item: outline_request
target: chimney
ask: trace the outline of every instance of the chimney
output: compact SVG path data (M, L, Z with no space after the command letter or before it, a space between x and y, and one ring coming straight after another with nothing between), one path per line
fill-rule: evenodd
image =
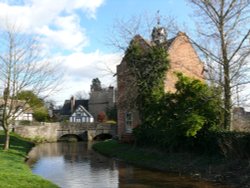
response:
M75 107L75 98L73 95L70 100L70 109L71 115L74 111Z

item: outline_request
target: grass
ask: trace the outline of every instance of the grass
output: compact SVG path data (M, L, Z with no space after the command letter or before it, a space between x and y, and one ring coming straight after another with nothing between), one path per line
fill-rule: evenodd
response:
M230 159L201 155L197 155L190 153L168 153L151 148L147 148L137 147L133 145L123 144L119 143L114 140L109 140L107 141L99 142L93 145L93 149L104 155L111 157L120 159L124 161L138 166L170 172L175 172L179 174L183 174L192 176L198 178L214 181L222 183L226 183L238 187L247 187L250 183L250 160L244 160Z
M10 149L7 151L2 150L4 141L4 136L2 131L0 131L0 188L54 188L59 187L44 179L32 173L29 167L24 162L26 155L28 152L34 145L33 143L26 140L15 134L11 134L10 145Z

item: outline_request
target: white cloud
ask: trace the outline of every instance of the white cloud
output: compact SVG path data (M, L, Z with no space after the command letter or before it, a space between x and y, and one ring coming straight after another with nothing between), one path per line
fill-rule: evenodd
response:
M51 42L53 42L53 45L58 48L67 49L79 50L85 46L88 45L89 41L84 28L80 23L80 15L77 14L76 11L77 10L85 14L89 18L95 18L96 11L104 2L104 0L52 0L26 0L19 2L15 4L11 1L6 1L0 0L0 20L9 22L13 23L18 26L23 30L30 33L39 34L44 39L43 42L47 42L47 46L51 46Z
M62 104L64 100L65 100L78 91L83 90L89 92L92 79L97 77L101 80L102 84L106 87L110 85L115 86L116 82L116 77L113 76L116 71L116 66L121 62L122 54L105 54L97 50L95 52L89 53L76 52L71 54L67 56L63 56L59 57L61 64L62 68L64 71L63 85L63 89L59 92L60 94L60 99L58 94L54 99L58 102Z
M96 9L105 2L103 1L105 0L73 0L75 1L70 1L69 5L68 3L68 9L66 10L70 11L76 9L80 9L87 14L87 16L92 18L96 18Z
M59 48L78 51L82 49L84 47L88 45L89 41L90 40L86 37L85 30L85 29L80 26L80 22L77 16L73 15L70 16L58 17L55 20L54 29L52 29L47 26L41 28L36 32L39 33L42 37L43 35L43 41L47 44L53 44L54 49L55 48Z
M8 0L0 0L0 25L2 21L12 22L28 33L40 35L42 45L47 51L51 51L53 53L49 55L53 57L53 61L57 61L61 62L61 67L65 70L62 84L63 88L60 92L51 97L57 102L61 103L79 90L89 91L90 85L93 78L99 77L103 84L107 86L115 84L116 79L110 71L111 69L114 73L116 69L116 65L120 63L121 59L121 54L105 54L98 50L88 53L82 53L83 48L90 44L90 40L87 36L86 31L81 21L84 14L89 19L96 19L96 10L103 4L105 0L20 0L16 1ZM62 53L67 49L67 55ZM52 54L56 51L57 54Z

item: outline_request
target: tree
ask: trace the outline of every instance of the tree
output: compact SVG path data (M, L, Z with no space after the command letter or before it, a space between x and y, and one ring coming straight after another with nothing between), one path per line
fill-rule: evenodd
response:
M88 99L88 94L84 91L77 91L74 96L75 96L77 100Z
M91 91L98 91L102 90L101 83L99 79L100 78L95 78L92 80Z
M118 121L117 120L117 107L115 104L113 107L109 107L106 109L106 113L108 120Z
M5 135L5 140L4 149L8 151L10 139L11 124L13 124L15 119L14 115L21 109L24 111L27 105L27 101L32 99L26 99L26 101L21 103L18 100L18 95L24 90L28 90L38 96L46 97L56 90L59 83L60 76L58 73L58 68L56 69L55 63L48 62L45 58L37 40L32 36L20 30L14 25L7 22L4 26L0 28L0 46L1 44L0 53L0 92L4 93L1 104L1 126L3 127Z
M175 35L178 30L178 27L175 22L174 18L169 16L167 17L160 15L159 11L156 12L158 13L154 15L146 14L136 15L132 16L128 19L124 20L125 19L119 19L115 20L113 24L110 28L111 28L107 33L107 39L106 43L109 47L110 46L116 50L116 51L120 51L125 52L130 43L130 42L134 37L135 36L139 34L144 37L147 38L151 37L152 30L155 26L157 22L164 26L168 29L168 34L171 35Z
M231 125L231 110L233 106L232 96L237 92L239 87L250 82L249 75L249 68L247 59L250 54L250 47L249 43L250 35L249 23L250 19L250 0L188 0L197 10L196 14L199 18L198 23L200 24L198 30L199 36L207 42L200 42L202 43L194 42L194 43L203 53L206 58L210 60L210 64L208 64L208 68L213 71L213 81L222 88L223 92L224 122L224 128L229 129Z
M21 91L21 92L17 94L17 99L20 100L27 102L32 109L33 111L33 115L35 119L36 120L40 122L44 122L48 120L49 117L48 110L45 105L45 104L44 100L40 98L31 91Z
M97 117L97 121L100 122L104 122L106 119L106 113L104 112L99 112Z

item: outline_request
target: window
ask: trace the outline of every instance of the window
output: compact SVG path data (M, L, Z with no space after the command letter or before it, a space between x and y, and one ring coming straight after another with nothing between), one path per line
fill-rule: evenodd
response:
M82 122L81 119L82 118L77 118L77 116L75 120L77 121L74 121L79 123Z
M131 112L127 112L125 115L125 129L127 133L131 133L132 131L132 123L133 121L132 117L132 113Z

